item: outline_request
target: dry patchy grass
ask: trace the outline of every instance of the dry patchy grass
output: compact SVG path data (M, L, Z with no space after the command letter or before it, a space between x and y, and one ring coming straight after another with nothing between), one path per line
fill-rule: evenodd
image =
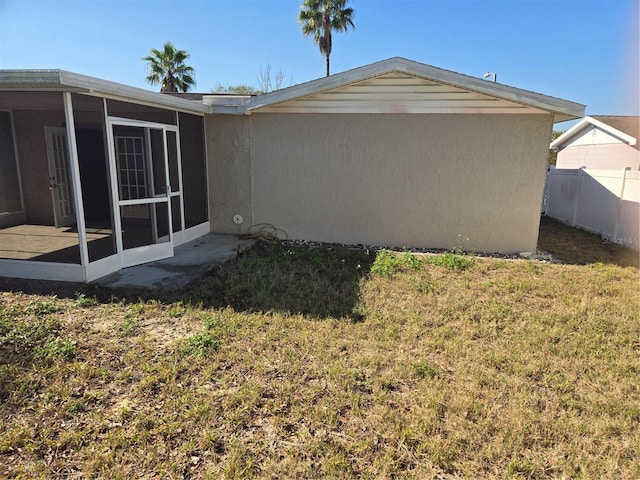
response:
M598 263L614 264L625 267L629 266L640 267L640 255L638 251L612 242L602 236L571 227L552 218L544 216L541 218L539 244L541 248L553 254L564 263L583 265Z
M609 264L569 265L463 257L459 255L430 256L260 245L240 257L178 298L65 298L16 292L0 292L0 475L17 478L435 478L436 474L464 478L640 478L640 329L637 269Z

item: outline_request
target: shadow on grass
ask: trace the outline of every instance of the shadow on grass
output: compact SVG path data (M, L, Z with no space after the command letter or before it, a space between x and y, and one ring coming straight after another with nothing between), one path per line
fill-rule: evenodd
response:
M376 252L351 249L330 245L318 247L303 247L258 243L252 248L220 266L208 275L177 292L170 293L154 290L110 289L78 283L0 278L0 291L14 291L30 294L53 295L59 298L78 298L81 294L105 303L122 300L132 303L151 299L165 303L180 301L191 304L222 308L230 306L239 311L256 312L275 312L306 315L319 318L345 318L355 321L361 320L360 291L360 280L367 276L376 257Z
M230 306L238 311L255 312L273 312L304 315L317 318L343 318L355 321L361 320L364 309L360 301L360 288L362 279L368 276L377 257L377 251L352 250L330 244L314 248L258 243L252 248L219 267L207 276L174 293L151 290L105 289L97 286L74 283L10 279L0 278L0 291L13 291L31 294L54 295L60 298L77 298L82 295L107 303L114 301L138 302L142 300L154 300L164 303L180 301L188 304L219 308ZM565 263L582 265L600 262L625 267L639 267L639 254L634 250L603 241L601 237L569 226L544 216L540 224L539 247Z
M550 217L542 216L540 225L538 247L550 253L563 263L581 265L596 263L612 264L624 267L640 267L640 252L608 241L598 234L593 234L567 225Z
M193 284L183 295L191 303L200 303L205 306L222 307L230 306L237 310L253 312L265 312L272 311L291 314L299 314L322 318L347 318L358 322L362 317L360 299L360 280L367 275L376 257L376 252L349 249L327 245L316 248L263 244L258 244L234 260L224 264L209 276Z

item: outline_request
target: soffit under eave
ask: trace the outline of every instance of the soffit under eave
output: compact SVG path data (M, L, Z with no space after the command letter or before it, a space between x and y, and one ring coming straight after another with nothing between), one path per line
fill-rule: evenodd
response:
M572 115L568 115L564 113L557 113L551 112L553 115L553 123L559 123L571 120L574 120L581 117L579 117Z

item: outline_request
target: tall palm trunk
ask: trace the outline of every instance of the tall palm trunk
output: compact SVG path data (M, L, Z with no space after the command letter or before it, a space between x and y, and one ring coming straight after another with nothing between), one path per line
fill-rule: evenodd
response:
M321 50L324 50L326 70L326 76L328 77L330 74L330 55L332 50L331 25L331 19L329 15L324 15L323 20L323 45L321 45Z

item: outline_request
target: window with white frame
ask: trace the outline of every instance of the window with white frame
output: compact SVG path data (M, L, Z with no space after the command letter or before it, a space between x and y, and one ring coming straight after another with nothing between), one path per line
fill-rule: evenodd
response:
M129 200L147 198L147 173L144 143L144 139L140 137L122 136L115 136L118 175L119 195L121 200ZM123 208L123 216L139 218L148 218L147 205L130 205Z

